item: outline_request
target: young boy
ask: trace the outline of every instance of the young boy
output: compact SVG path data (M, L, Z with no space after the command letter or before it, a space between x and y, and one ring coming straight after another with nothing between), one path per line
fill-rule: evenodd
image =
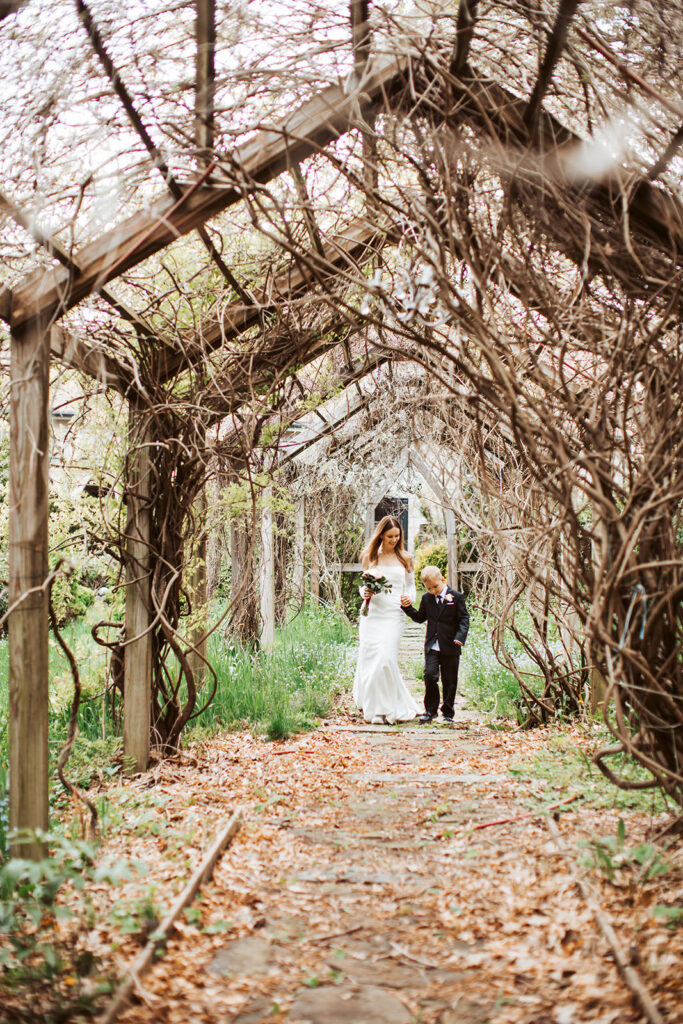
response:
M427 623L425 648L425 711L419 719L422 724L430 722L437 716L439 705L439 672L441 676L443 695L441 709L444 721L453 724L454 702L456 696L460 653L468 632L469 618L463 595L447 586L438 567L429 565L422 570L421 577L427 591L423 596L418 610L414 609L408 597L400 597L403 610L414 622Z

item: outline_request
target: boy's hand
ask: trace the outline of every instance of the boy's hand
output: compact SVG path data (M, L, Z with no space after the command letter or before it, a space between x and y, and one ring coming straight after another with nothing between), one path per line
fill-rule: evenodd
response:
M411 605L411 601L409 597L405 594L400 596L400 603L402 607L408 607Z

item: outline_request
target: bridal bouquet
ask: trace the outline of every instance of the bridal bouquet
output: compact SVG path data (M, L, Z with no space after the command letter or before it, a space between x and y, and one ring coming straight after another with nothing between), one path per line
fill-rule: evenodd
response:
M383 576L378 577L366 572L362 574L362 585L366 588L372 591L373 594L378 594L384 592L390 592L392 588L392 584ZM368 616L368 610L370 598L365 598L362 605L360 615Z

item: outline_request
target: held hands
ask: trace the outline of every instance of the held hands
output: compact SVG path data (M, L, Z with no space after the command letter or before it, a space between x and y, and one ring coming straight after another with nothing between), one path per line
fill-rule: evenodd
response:
M411 605L411 601L409 597L405 594L400 596L400 602L402 607L408 607ZM373 592L368 589L369 588L364 588L363 597L365 600L369 600L373 596Z

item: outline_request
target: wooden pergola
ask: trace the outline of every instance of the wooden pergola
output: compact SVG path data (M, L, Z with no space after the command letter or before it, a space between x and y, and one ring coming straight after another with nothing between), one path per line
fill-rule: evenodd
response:
M0 212L30 235L49 260L0 291L0 316L10 328L10 678L11 826L22 829L48 828L48 456L50 364L54 359L118 391L129 403L131 422L144 442L145 391L129 361L93 341L66 316L89 298L105 303L131 334L148 341L154 354L153 376L161 383L185 374L209 353L232 351L230 400L221 392L205 400L216 420L236 412L274 372L287 376L362 330L367 320L347 302L342 311L325 311L324 290L340 288L376 261L384 247L401 243L394 226L364 215L335 231L322 231L299 169L306 160L329 152L350 133L361 134L368 167L383 117L423 117L445 128L464 124L487 141L497 172L512 179L561 253L592 277L619 273L629 293L648 295L653 287L640 271L639 245L659 253L661 297L673 316L680 315L683 220L680 204L656 181L675 157L681 141L680 127L646 175L614 171L593 181L563 181L564 196L591 211L592 244L577 230L564 231L564 213L547 187L565 156L581 147L582 139L559 119L547 97L580 7L578 0L560 0L547 31L542 32L543 52L527 95L521 95L471 54L482 5L476 0L461 0L452 23L452 56L446 88L439 82L419 35L407 35L395 52L373 52L369 0L352 0L349 6L352 70L347 80L316 90L285 117L262 126L229 152L216 148L216 0L195 0L194 137L187 142L196 171L184 177L170 167L140 112L141 100L128 90L90 6L80 0L75 4L88 44L163 188L147 207L121 219L88 242L75 248L37 226L36 218L4 192L0 194ZM150 734L149 506L151 481L143 444L128 484L128 544L130 561L126 613L124 748L139 770L148 766ZM230 299L179 343L168 338L113 285L127 273L192 233L198 236L208 272L218 274ZM306 218L309 247L294 254L276 275L246 283L228 265L211 223L285 174L296 183ZM636 89L680 121L682 104L642 79L583 24L575 26L571 44L606 63L629 90ZM286 338L278 338L277 310L309 299L315 287L322 318L303 339L295 361ZM349 388L389 356L386 348L369 346L364 356L345 360L337 385ZM524 291L524 269L512 260L498 270L511 294L537 312L543 300ZM25 5L10 2L0 12L5 28ZM516 167L506 169L503 154L515 153ZM349 416L363 407L362 397L354 398ZM260 334L255 356L251 341L255 328Z

